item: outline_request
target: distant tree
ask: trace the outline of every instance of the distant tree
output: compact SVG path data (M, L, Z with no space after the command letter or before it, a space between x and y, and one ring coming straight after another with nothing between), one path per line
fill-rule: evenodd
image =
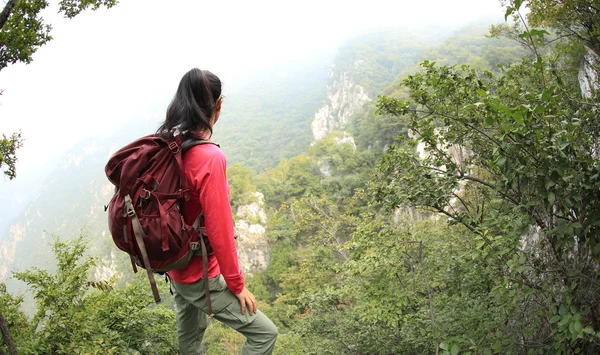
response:
M9 0L0 14L0 71L10 65L18 62L31 63L33 54L43 45L52 39L50 33L52 28L51 24L46 24L40 12L48 6L49 2L45 0ZM16 159L16 150L22 146L21 133L13 133L9 139L4 134L0 142L0 165L5 175L12 179L16 177L15 163ZM95 10L103 6L109 8L117 4L118 0L60 0L59 5L59 12L68 18L72 18L90 7Z
M16 173L15 164L17 159L16 154L16 150L22 146L22 142L21 133L20 132L14 133L9 137L7 137L2 133L2 139L0 139L0 167L5 175L11 180L16 177Z
M230 199L232 210L235 214L239 206L254 202L253 197L257 187L253 184L254 172L251 168L245 167L237 163L230 166L227 170L227 176L231 187L230 194Z

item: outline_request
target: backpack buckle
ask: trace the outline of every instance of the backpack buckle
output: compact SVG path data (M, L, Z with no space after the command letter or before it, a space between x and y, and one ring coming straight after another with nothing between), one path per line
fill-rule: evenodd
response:
M135 216L135 212L133 206L132 201L129 195L125 196L125 204L126 208L125 211L128 217L133 217Z
M140 193L140 197L144 199L149 199L151 197L151 193L150 191L146 189L142 189Z
M175 154L179 152L179 145L175 142L170 142L168 146L172 153Z
M195 251L199 249L200 247L200 243L198 242L190 242L189 245L189 249Z

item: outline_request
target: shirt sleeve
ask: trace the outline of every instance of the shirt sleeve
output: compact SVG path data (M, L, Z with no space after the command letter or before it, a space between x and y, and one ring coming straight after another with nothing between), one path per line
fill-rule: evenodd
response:
M239 266L234 234L234 229L229 198L229 188L226 176L226 160L225 156L221 150L215 148L215 154L212 154L207 163L207 173L204 177L200 191L200 203L204 214L206 231L210 243L222 274L227 284L229 290L235 294L242 292L244 285L244 280Z

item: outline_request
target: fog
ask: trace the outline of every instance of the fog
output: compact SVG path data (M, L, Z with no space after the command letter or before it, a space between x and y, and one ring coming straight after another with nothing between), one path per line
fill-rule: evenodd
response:
M299 61L325 51L333 51L345 39L357 32L382 26L408 26L416 30L430 26L449 27L467 23L483 16L493 16L499 21L503 21L503 11L498 0L346 1L309 0L300 2L274 1L194 1L123 0L110 10L86 11L70 21L56 14L56 7L48 9L43 16L53 27L52 35L54 39L35 53L32 64L26 65L21 63L7 67L0 72L0 87L4 92L0 99L0 133L9 134L21 129L24 139L24 147L18 151L17 180L0 182L0 199L7 201L18 196L27 184L37 184L44 174L65 151L79 141L93 135L108 135L129 119L160 118L182 74L193 67L211 70L226 83L225 90L246 86L253 73L268 72L271 66L292 61ZM2 214L0 223L13 217Z

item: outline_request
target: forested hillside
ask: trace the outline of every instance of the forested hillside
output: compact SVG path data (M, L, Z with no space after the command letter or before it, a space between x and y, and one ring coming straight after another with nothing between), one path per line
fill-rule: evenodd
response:
M257 171L261 171L276 165L281 157L290 158L305 150L311 141L310 128L311 118L325 96L328 71L331 59L329 55L323 55L309 61L288 63L284 66L271 68L269 72L257 73L245 87L229 90L226 83L224 84L226 109L215 132L214 140L221 143L230 163L241 163Z
M581 72L597 72L597 31L561 38L567 29L573 32L600 22L592 7L575 9L588 15L577 18L567 7L548 10L543 0L534 0L527 11L521 1L511 2L504 11L513 24L488 29L490 24L474 24L441 36L400 30L364 32L342 45L332 62L314 63L302 70L281 70L224 99L228 107L214 131L230 162L228 172L233 210L264 196L265 223L270 255L266 268L246 276L247 285L259 301L259 308L277 324L280 333L275 354L595 354L600 352L599 296L600 254L600 171L597 150L600 135L597 122L600 100L597 82L586 82L591 92L581 92ZM76 149L88 157L72 156L70 167L52 178L61 182L66 176L85 176L84 182L66 180L69 187L60 197L45 196L15 225L34 233L20 238L15 259L1 268L19 267L15 277L27 283L37 302L37 313L29 320L22 311L23 300L0 283L0 309L23 353L109 353L174 354L176 346L173 307L145 306L152 302L148 286L130 273L124 256L115 257L108 268L97 267L90 255L102 258L113 252L109 237L97 232L105 227L88 228L88 246L74 232L85 221L101 221L103 214L95 209L107 195L97 172L84 175L86 164L99 166L106 158L107 144L90 144ZM214 321L204 339L209 354L239 354L244 338ZM63 237L52 248L58 264L48 272L36 268L24 272L37 259L50 257L50 248L34 249L45 228ZM326 110L327 131L311 139L311 119ZM365 100L357 109L349 101L357 91Z

